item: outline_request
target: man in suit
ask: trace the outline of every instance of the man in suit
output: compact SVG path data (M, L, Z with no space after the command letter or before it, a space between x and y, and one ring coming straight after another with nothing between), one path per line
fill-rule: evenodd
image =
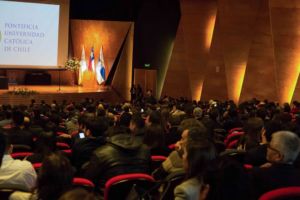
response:
M293 164L298 155L300 151L300 140L296 134L292 132L286 131L278 131L272 135L271 141L268 145L267 153L267 157L268 163L264 164L257 170L253 170L253 176L254 188L258 197L264 193L269 191L283 187L292 186L300 186L300 173L299 169L296 169Z

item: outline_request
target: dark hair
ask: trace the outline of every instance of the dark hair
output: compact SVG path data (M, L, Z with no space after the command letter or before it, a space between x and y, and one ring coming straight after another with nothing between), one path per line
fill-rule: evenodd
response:
M209 184L210 187L208 195L206 199L209 200L227 200L225 199L238 200L242 199L248 200L253 199L252 194L252 187L249 176L245 171L242 165L228 156L219 157L212 167L210 168L208 173L206 173L204 180L205 184Z
M188 168L187 173L187 178L191 178L194 177L198 179L200 182L202 179L204 174L208 167L210 162L216 158L216 151L213 143L208 140L205 139L196 141L188 139L186 147L187 155Z
M145 124L145 122L140 113L136 113L132 115L131 122L135 124L138 130L139 129L144 128Z
M24 114L20 111L14 111L12 115L13 119L13 123L14 122L16 126L19 126L23 124L24 120Z
M161 126L157 125L151 125L145 129L145 133L143 143L150 147L151 148L163 148L165 145L165 138L163 130Z
M49 200L58 199L61 195L72 187L73 173L73 169L68 159L59 153L52 153L43 160L42 166L39 172L37 183L38 199Z
M156 111L152 111L149 115L149 120L151 123L152 124L162 125L161 124L161 114L160 112L155 110Z
M271 138L272 134L278 131L282 130L282 127L280 122L279 121L271 120L273 121L266 122L264 126L265 130L265 133L266 139L269 143L271 140Z
M2 160L7 148L8 144L8 138L1 129L0 132L0 168L2 164Z
M89 120L85 121L86 127L91 132L92 136L96 137L103 136L105 131L108 129L108 122L106 118L104 117L97 117L97 118Z
M132 118L132 115L130 113L126 112L123 112L125 113L121 114L119 122L119 125L122 126L129 127L131 118Z
M47 131L42 131L38 136L36 142L35 141L36 147L35 149L36 153L40 153L44 155L48 155L50 153L55 151L56 149L56 142L57 142L56 138L56 134L54 132L50 131L46 132Z
M80 188L75 188L77 189L73 189L63 194L58 200L97 200L97 199L93 193L91 193L84 189Z

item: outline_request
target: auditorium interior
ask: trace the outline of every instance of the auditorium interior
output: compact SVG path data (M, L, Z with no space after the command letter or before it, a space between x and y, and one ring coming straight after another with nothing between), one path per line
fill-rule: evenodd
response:
M0 200L103 200L171 200L221 200L225 199L266 200L300 198L300 44L300 0L89 0L85 1L69 0L0 0Z

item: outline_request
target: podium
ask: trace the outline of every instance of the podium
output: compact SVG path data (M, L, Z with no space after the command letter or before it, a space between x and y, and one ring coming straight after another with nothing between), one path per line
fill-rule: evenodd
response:
M0 89L2 89L7 90L8 88L8 78L4 76L0 76Z
M51 75L47 73L41 72L33 72L31 73L27 73L25 76L25 85L51 85Z

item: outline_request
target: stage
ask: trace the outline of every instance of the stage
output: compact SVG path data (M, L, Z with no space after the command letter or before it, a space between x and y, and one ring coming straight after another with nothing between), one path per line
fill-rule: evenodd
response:
M91 87L73 86L45 85L41 86L21 85L9 85L8 90L0 90L0 105L6 104L17 105L22 104L26 105L30 103L31 99L35 99L38 102L43 100L47 103L51 103L54 99L55 101L60 102L64 100L76 102L80 102L87 98L92 98L96 100L103 100L107 102L118 102L122 101L122 100L110 86L99 86Z

